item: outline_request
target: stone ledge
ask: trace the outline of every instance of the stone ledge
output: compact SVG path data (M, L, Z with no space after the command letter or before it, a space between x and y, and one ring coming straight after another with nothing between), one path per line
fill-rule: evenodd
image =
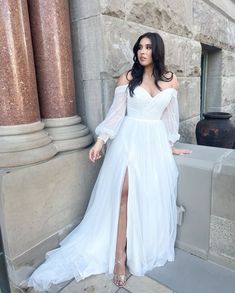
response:
M235 252L233 247L235 239L235 187L234 183L235 169L235 150L229 149L203 146L177 143L178 148L188 148L193 150L192 155L178 156L174 156L179 169L178 203L183 205L186 210L183 225L178 228L176 245L182 249L204 258L213 260L228 267L235 267Z

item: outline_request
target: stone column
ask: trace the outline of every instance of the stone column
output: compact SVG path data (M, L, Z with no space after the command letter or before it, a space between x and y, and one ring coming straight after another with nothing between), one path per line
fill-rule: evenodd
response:
M0 0L0 112L0 168L9 167L13 167L37 162L51 158L57 151L55 147L51 142L51 139L43 129L44 125L40 120L35 71L34 66L28 11L27 0Z
M29 5L33 44L34 49L40 106L42 118L47 128L46 129L51 135L56 146L59 151L66 151L85 147L92 143L92 138L87 127L81 124L81 118L76 114L75 91L72 57L69 11L68 1L54 0L35 0L33 1L28 1Z

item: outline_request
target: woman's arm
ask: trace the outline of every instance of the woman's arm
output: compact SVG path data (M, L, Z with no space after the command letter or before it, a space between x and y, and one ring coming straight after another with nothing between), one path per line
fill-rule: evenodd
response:
M170 102L166 109L165 110L162 116L162 119L165 125L167 131L169 143L170 144L172 149L172 153L178 155L189 154L193 151L185 149L179 149L175 148L174 144L178 141L180 137L179 132L179 112L178 107L177 92L179 85L177 78L175 74L173 74L173 78L171 82L171 87L175 88L177 90L176 91L172 97Z
M123 73L117 80L117 85L115 90L113 102L103 122L102 122L96 127L95 131L97 135L97 140L95 144L91 149L89 153L89 159L94 162L101 157L101 151L103 146L107 141L109 139L113 139L117 134L119 130L125 115L126 111L126 102L128 82L127 77L127 73Z

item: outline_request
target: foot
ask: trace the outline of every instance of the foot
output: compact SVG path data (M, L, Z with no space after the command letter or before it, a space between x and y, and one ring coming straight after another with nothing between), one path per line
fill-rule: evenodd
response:
M126 255L127 254L123 253L122 257L118 259L116 259L115 263L113 279L113 282L116 286L120 287L124 287L126 283L125 266L126 259Z

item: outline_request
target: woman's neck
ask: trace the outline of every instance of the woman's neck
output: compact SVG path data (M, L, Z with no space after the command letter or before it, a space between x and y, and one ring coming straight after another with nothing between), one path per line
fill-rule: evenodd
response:
M149 65L148 67L147 65L144 69L143 78L149 79L149 80L153 79L153 65Z

